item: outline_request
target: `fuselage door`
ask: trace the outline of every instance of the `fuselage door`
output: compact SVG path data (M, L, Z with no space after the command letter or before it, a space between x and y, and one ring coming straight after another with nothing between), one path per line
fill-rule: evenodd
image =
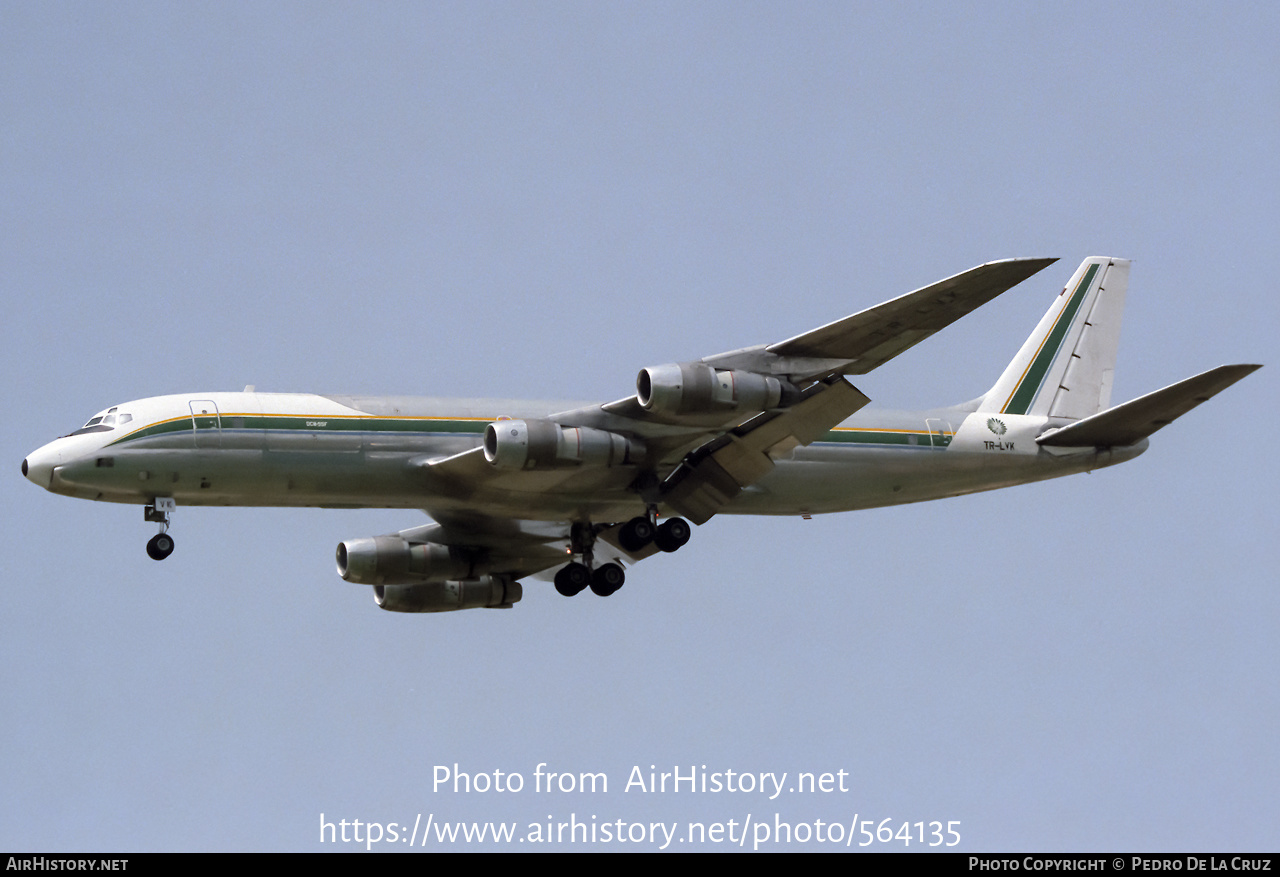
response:
M930 434L930 442L932 447L939 448L944 448L949 445L953 436L953 431L949 422L939 419L931 418L926 420L926 424Z
M215 403L211 400L190 400L189 405L191 410L195 444L196 448L215 448L220 446L221 426L219 411Z

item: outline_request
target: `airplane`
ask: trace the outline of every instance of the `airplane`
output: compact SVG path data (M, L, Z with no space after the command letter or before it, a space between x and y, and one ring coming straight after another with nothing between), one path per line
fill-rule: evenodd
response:
M1045 268L1057 259L1011 259L991 262L783 341L639 370L635 395L604 404L296 394L212 392L161 396L113 406L23 459L22 475L55 494L108 502L144 504L144 519L160 526L147 545L148 556L161 561L175 549L169 526L177 505L422 509L432 522L390 534L345 540L336 547L337 573L348 582L372 586L376 605L388 611L427 612L510 607L522 599L524 577L550 578L560 595L613 595L625 582L624 566L686 545L693 529L718 514L811 515L933 500L1084 472L1130 460L1145 451L1151 434L1262 366L1254 364L1223 365L1112 408L1110 398L1130 262L1093 256L1082 263L990 391L967 403L917 412L864 410L870 400L850 383Z

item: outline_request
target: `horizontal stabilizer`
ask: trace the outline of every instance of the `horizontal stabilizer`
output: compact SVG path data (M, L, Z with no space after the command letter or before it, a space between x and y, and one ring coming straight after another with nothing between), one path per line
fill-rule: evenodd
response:
M1107 447L1132 445L1145 438L1259 368L1255 363L1221 366L1037 437L1038 444L1063 447Z

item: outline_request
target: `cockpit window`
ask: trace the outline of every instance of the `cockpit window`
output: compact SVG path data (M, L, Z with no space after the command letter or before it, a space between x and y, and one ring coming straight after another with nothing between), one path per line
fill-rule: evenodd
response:
M82 427L68 435L72 436L112 430L116 425L122 425L131 421L133 417L128 413L116 414L117 408L113 407L107 411L94 416Z

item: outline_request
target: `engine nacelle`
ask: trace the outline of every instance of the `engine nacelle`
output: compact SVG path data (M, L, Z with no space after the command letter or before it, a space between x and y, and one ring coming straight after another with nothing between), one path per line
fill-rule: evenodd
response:
M642 369L637 376L637 392L640 403L646 410L668 415L707 413L738 410L767 410L779 407L789 386L774 377L741 370L719 370L702 363L682 363L664 365Z
M483 447L486 460L495 467L505 469L563 468L573 466L616 466L638 462L644 456L644 447L640 442L608 431L582 427L563 427L547 420L502 420L489 423L484 432Z
M484 576L477 579L408 585L378 585L374 587L375 602L380 608L390 611L414 613L443 612L474 608L509 608L522 599L523 591L520 583L500 576Z
M455 548L435 543L410 543L398 535L382 536L349 540L339 544L336 551L337 571L344 580L360 584L383 585L403 585L433 583L442 583L451 579L464 579L474 574L471 559Z

